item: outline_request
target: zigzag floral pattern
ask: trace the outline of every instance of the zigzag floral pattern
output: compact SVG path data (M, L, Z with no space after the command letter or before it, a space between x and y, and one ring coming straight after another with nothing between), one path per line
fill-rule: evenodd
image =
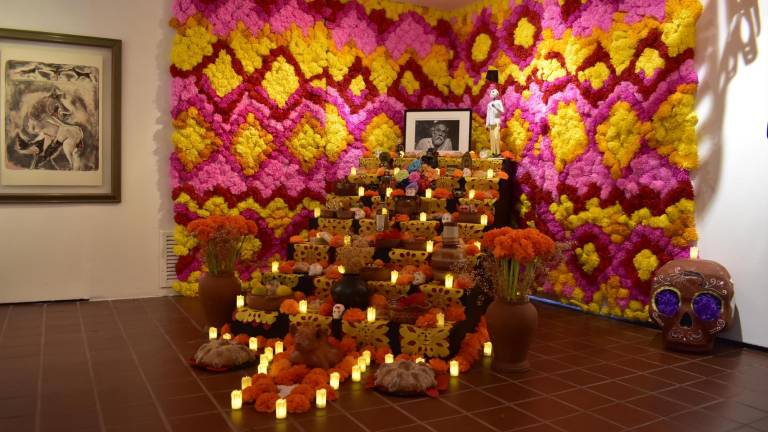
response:
M482 76L490 67L499 70L505 112L502 146L520 158L519 180L523 189L523 219L559 240L573 242L575 246L542 289L546 293L598 313L646 320L650 279L655 268L673 258L684 256L696 238L693 195L689 172L697 163L693 103L697 80L693 62L696 21L702 9L698 0L484 0L461 10L445 12L380 0L175 0L173 26L177 32L172 51L174 151L171 162L178 239L180 243L179 279L184 290L194 292L194 274L202 267L184 227L193 219L211 214L240 213L258 222L261 229L251 248L258 262L283 253L289 236L306 228L311 207L323 200L328 184L344 176L366 150L395 147L402 138L403 109L473 107L473 145L478 149L488 146L488 135L483 125L489 85ZM243 267L239 273L246 279L252 269Z

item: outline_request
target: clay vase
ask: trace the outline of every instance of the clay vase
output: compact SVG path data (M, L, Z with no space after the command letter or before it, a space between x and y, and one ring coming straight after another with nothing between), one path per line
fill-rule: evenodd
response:
M232 273L217 275L213 275L208 273L204 273L200 276L198 291L207 321L209 326L221 327L222 325L231 321L232 313L236 307L236 299L237 295L241 294L241 286L237 277Z
M519 373L529 370L529 362L527 358L528 351L531 345L538 321L538 314L534 305L528 301L515 303L497 299L488 308L486 314L487 326L493 349L492 369L506 373Z
M345 273L342 277L331 289L331 295L334 303L343 304L347 309L352 308L366 309L368 305L369 294L366 282L361 278L359 274Z

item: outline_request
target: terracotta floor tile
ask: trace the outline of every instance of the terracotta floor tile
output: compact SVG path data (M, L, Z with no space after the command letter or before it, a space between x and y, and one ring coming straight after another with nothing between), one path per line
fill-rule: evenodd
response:
M441 399L458 407L468 412L482 410L491 408L505 404L505 403L498 399L478 390L470 390L456 393L449 392L440 396Z
M727 370L723 369L713 366L707 364L699 361L693 361L678 365L677 368L705 377L713 377L727 372Z
M689 428L683 425L671 421L666 419L661 419L645 425L630 429L631 432L695 432L695 430Z
M206 394L199 394L201 395L188 396L166 399L159 403L166 417L168 418L200 414L210 412L216 412L217 408Z
M464 413L460 410L464 408L459 409L444 402L440 399L427 398L425 399L413 402L398 404L398 408L404 411L423 422L462 414Z
M768 412L751 407L732 400L727 400L704 406L702 409L708 413L729 419L741 423L751 423L768 416Z
M611 381L607 382L589 386L588 389L590 390L617 401L623 401L643 395L644 391L635 387L630 386L617 381Z
M522 385L546 395L557 393L573 389L574 385L558 378L547 375L546 376L536 377L518 382Z
M226 431L230 430L229 425L221 413L208 413L198 415L174 418L169 420L169 422L173 431L182 432L201 432L222 431Z
M740 393L732 399L744 404L764 411L768 411L768 391L758 392L749 391L745 391Z
M541 393L523 386L517 383L506 383L501 385L487 387L482 390L487 393L506 402L514 402L533 398L541 396Z
M665 367L663 365L636 357L629 357L615 362L615 364L621 367L633 370L637 372L645 372Z
M379 431L409 425L417 422L415 419L405 414L401 411L391 406L386 406L377 408L355 412L353 417L371 431Z
M683 386L669 389L659 392L657 394L666 398L686 404L693 407L697 407L717 401L719 398L715 396L709 395L687 387Z
M491 426L501 430L507 430L525 427L540 423L541 421L530 415L516 408L509 406L503 406L488 410L476 412L474 416Z
M542 358L544 359L531 360L530 362L532 370L548 374L559 372L575 368L576 366L569 364L565 362L556 360L551 358Z
M768 416L760 420L750 423L750 425L749 426L757 430L764 432L768 432Z
M686 371L679 368L671 367L663 368L648 372L649 375L678 384L685 384L700 380L701 376Z
M739 423L728 419L710 414L704 409L688 411L667 418L675 423L679 423L701 432L722 432L732 430L739 426Z
M597 374L612 379L616 379L621 378L632 375L637 374L637 372L630 369L624 368L615 364L611 363L603 363L597 365L591 366L583 369L589 372Z
M579 386L586 386L610 380L604 376L595 374L582 369L574 369L568 371L559 373L554 375L555 377Z
M383 397L372 391L344 391L343 386L339 394L339 399L335 402L343 409L349 412L364 410L376 407L381 407L389 405ZM403 399L404 401L408 399Z
M583 354L577 353L572 353L561 356L555 357L553 359L567 364L571 366L576 368L592 366L600 362L591 357Z
M627 428L637 427L657 420L661 417L657 415L634 407L630 404L622 403L618 403L599 408L591 412L608 420L621 425Z
M575 414L579 409L552 397L543 397L515 403L514 406L524 412L532 415L541 420L546 421Z
M679 413L690 409L690 407L686 405L664 398L655 394L649 394L644 396L626 401L625 403L630 405L658 415L662 417L665 417Z
M540 423L532 426L516 429L515 428L515 432L561 432L561 430L549 424L545 423Z
M711 378L704 379L686 384L687 387L695 389L704 393L723 398L729 398L733 397L745 391L743 389L729 385Z
M640 374L623 378L617 381L648 392L660 391L674 386L677 384L663 380L648 374Z
M557 399L584 410L592 410L599 407L613 403L614 401L606 397L591 391L581 388L580 388L553 395L553 397Z
M604 432L610 432L619 431L623 429L622 427L616 424L590 413L583 412L571 416L562 418L551 422L554 426L568 432L593 432L597 431Z
M493 428L468 415L464 415L425 423L430 427L438 431L454 431L489 432L496 431Z

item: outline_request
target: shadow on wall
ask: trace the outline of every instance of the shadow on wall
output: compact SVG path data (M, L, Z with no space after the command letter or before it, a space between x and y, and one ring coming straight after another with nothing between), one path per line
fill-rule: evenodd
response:
M171 142L172 128L172 120L170 114L172 81L168 72L170 61L167 54L170 53L175 32L168 24L167 17L163 16L157 21L157 25L161 28L163 36L157 43L158 47L155 61L158 85L155 96L155 104L160 114L156 120L156 131L153 136L156 147L153 153L156 157L156 164L159 173L157 187L161 199L159 204L158 213L159 227L163 230L173 230L174 225L173 204L171 196L170 171L169 159L174 147ZM162 0L167 4L164 10L172 10L172 0Z
M723 2L716 0L710 0L705 3L703 13L698 23L697 36L697 59L704 62L697 64L700 80L696 102L696 111L700 117L698 132L699 154L700 160L699 167L694 174L697 220L705 213L717 191L721 173L723 138L722 131L726 106L726 98L729 84L737 74L741 61L745 67L754 62L758 56L757 38L761 30L758 0L731 0ZM720 52L720 15L724 11L728 32L725 43Z

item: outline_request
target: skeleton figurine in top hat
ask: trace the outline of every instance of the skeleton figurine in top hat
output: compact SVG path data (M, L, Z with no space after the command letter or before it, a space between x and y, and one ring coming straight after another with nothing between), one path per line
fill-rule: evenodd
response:
M490 138L491 152L494 156L500 154L500 137L501 119L504 112L504 107L499 97L499 91L495 88L490 89L490 95L491 101L487 104L486 126L489 131Z

